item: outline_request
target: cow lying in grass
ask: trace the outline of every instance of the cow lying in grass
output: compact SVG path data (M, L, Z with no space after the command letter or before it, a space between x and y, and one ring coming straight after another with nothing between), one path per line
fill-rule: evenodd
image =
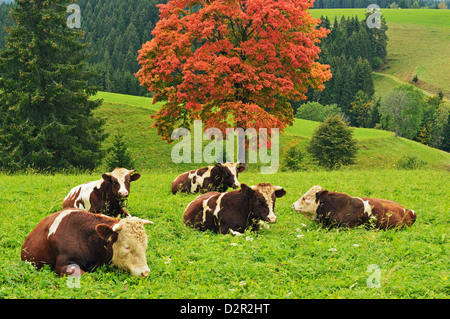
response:
M130 183L139 179L141 175L134 170L130 170L123 168L117 168L112 172L103 174L100 180L90 182L74 187L65 198L63 204L62 208L79 208L94 213L101 213L109 216L118 217L130 217L130 214L123 208L125 200L128 198L130 191Z
M66 209L48 216L41 221L30 233L24 241L21 251L21 260L30 262L38 269L48 264L59 275L72 275L77 268L80 274L91 270L96 266L111 263L126 271L130 271L133 276L148 276L150 270L146 260L147 236L145 232L144 225L153 223L152 222L134 217L127 218L120 220L98 214L94 214L78 209Z
M183 193L202 193L212 191L225 192L229 187L234 188L239 188L238 173L243 171L246 168L238 163L227 162L223 164L218 163L213 166L209 166L186 172L178 176L172 183L172 193L175 194L178 192Z
M234 235L242 235L247 227L252 227L252 230L256 230L259 226L259 221L263 221L274 224L277 220L274 210L275 202L276 198L284 196L286 192L282 187L264 183L261 183L256 186L249 187L245 184L241 184L241 189L225 193L211 192L199 196L188 205L184 213L184 221L186 225L190 226L202 231L207 230L212 230L221 234L226 234L229 232Z
M362 197L352 197L343 193L331 192L319 186L314 186L292 205L294 209L297 213L301 213L309 219L327 227L346 227L350 228L362 225L373 228L380 229L388 229L393 228L400 229L406 226L412 226L416 218L416 214L414 210L409 210L395 202L383 199L378 199Z

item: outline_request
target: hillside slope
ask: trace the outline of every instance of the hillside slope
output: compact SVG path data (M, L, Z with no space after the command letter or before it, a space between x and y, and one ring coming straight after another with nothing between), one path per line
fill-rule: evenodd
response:
M412 83L413 77L417 74L419 80L415 85L424 90L435 94L441 91L445 94L446 98L450 98L450 66L448 62L450 58L450 10L402 9L387 9L383 8L380 13L385 17L388 27L387 35L389 38L387 50L388 54L387 58L388 62L382 73L393 76L405 82ZM350 16L357 16L360 20L364 19L365 9L314 9L310 11L314 17L327 16L332 22L335 17ZM374 76L376 95L391 89L395 82L391 78L378 76Z
M95 98L103 98L103 105L96 111L96 115L105 118L107 122L105 128L107 132L113 135L120 131L124 136L137 168L141 170L150 170L158 172L173 171L179 172L196 167L202 164L174 164L171 158L171 151L174 144L168 144L160 139L152 127L153 121L150 117L159 108L158 104L153 105L150 98L123 95L103 92L99 92ZM399 159L405 156L415 157L427 163L428 167L437 168L450 167L450 154L403 138L396 139L393 133L385 131L372 129L356 128L353 134L358 141L359 149L356 163L348 168L352 169L394 168ZM293 126L287 128L285 134L281 135L280 142L280 153L286 142L292 139L300 138L303 151L319 123L318 122L296 119ZM304 164L304 169L314 169L318 167L311 160L305 150ZM105 144L106 148L110 146L112 141L110 135Z

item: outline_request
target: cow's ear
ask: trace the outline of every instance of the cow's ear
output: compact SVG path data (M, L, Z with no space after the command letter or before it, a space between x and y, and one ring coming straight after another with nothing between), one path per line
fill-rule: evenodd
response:
M138 173L134 173L134 174L130 176L130 181L135 181L137 180L142 176Z
M283 187L278 186L274 186L275 192L275 196L278 198L283 197L286 193L286 192Z
M107 240L114 234L114 232L111 227L105 224L100 224L96 226L95 229L98 234L102 239Z
M251 187L247 186L247 185L242 183L241 185L240 183L241 190L245 191L243 192L248 192L252 191Z
M246 169L246 166L238 164L239 165L241 165L237 167L237 172L240 173Z
M324 189L326 190L322 190L316 193L316 198L315 202L317 203L325 196L329 193L328 190Z
M220 163L216 163L214 166L214 168L218 168L221 172L223 169L223 165Z
M112 182L111 177L112 176L107 173L104 173L102 176L103 180L107 181L108 182Z

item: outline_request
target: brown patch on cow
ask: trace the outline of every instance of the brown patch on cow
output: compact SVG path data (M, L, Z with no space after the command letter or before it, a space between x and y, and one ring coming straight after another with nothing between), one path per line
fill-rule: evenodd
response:
M75 201L79 196L81 192L81 187L79 187L77 191L70 194L69 195L65 200L63 204L63 207L75 207L75 205L79 205L80 203L84 205L82 200L80 200L76 202Z

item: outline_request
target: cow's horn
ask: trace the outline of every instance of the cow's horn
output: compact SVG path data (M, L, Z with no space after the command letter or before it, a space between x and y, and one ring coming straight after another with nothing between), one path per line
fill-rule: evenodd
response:
M153 224L154 224L152 221L144 219L141 219L141 221L144 225Z
M116 232L122 230L122 226L123 227L120 223L121 222L117 223L114 225L113 224L112 230Z

